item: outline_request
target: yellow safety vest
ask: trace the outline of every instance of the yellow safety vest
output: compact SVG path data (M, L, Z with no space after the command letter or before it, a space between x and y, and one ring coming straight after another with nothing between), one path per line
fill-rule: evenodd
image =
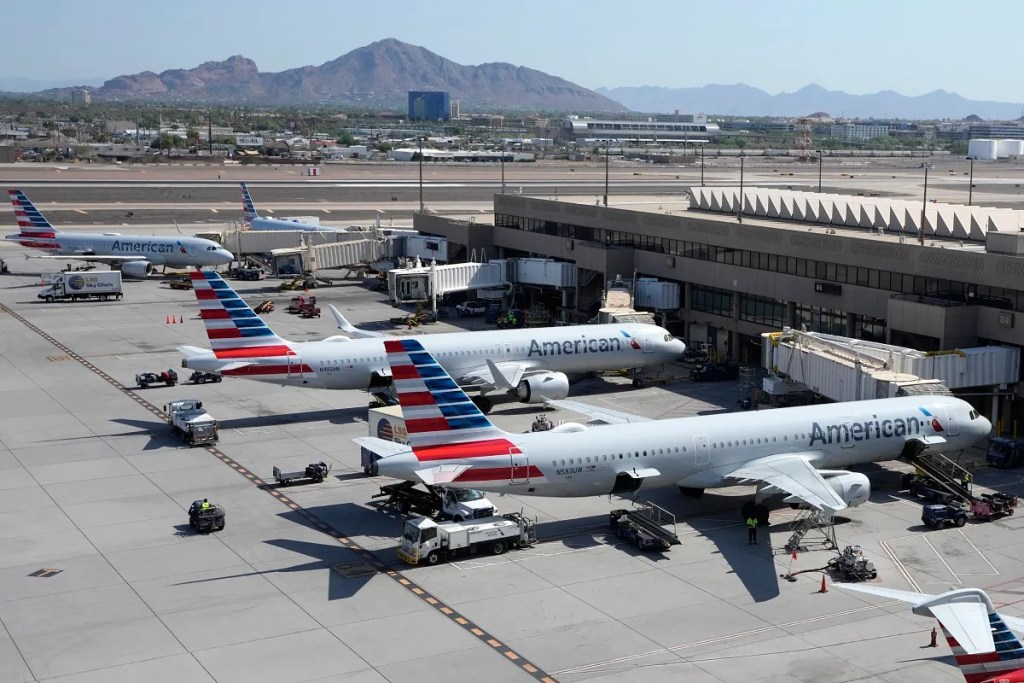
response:
M758 524L758 522L756 518L751 517L746 520L746 524L747 526L752 528L756 528Z

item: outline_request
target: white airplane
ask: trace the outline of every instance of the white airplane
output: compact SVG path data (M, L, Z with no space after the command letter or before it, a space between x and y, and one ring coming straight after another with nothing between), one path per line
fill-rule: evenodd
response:
M680 356L686 345L658 326L647 324L620 324L431 334L414 337L433 352L462 385L480 390L477 402L488 411L492 401L485 394L502 389L526 403L542 403L546 398L563 399L569 392L569 382L565 373L659 366ZM332 309L341 329L356 338L338 335L316 342L292 342L277 336L216 272L206 271L190 273L212 349L184 346L178 348L185 356L181 367L285 385L332 389L360 389L383 388L392 382L384 344L386 336L353 327L336 309Z
M596 411L600 418L624 423L593 427L567 422L547 432L512 434L495 427L472 403L418 339L393 339L384 342L406 424L409 445L364 436L354 441L379 456L378 469L383 476L499 493L567 497L631 493L639 488L679 487L689 494L746 481L761 482L760 496L783 493L789 503L804 503L830 514L865 501L871 493L866 476L836 468L898 457L905 449L942 444L949 449L961 449L988 435L992 425L967 403L951 396L932 395L652 421L608 410ZM747 508L766 521L767 507Z
M304 223L296 219L280 219L268 218L259 216L250 195L246 183L241 182L243 218L251 230L258 231L263 230L317 232L336 232L343 229Z
M107 263L113 268L119 268L126 277L143 278L154 272L154 266L189 267L214 266L230 263L234 258L232 253L211 240L194 237L176 236L161 237L112 233L63 233L56 230L26 196L21 190L8 189L20 232L6 236L5 240L18 242L21 246L51 252L44 256L25 256L29 258L75 260Z
M871 594L913 604L913 613L921 616L934 617L940 622L944 636L967 683L1024 683L1024 646L1013 632L1024 633L1024 619L1006 616L997 613L989 597L983 590L976 588L957 589L938 595L933 595L855 584L833 584L843 589Z

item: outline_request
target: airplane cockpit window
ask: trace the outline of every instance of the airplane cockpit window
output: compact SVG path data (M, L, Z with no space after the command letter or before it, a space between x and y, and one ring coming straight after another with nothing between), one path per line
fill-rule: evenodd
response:
M979 418L980 416L979 412L975 410L971 410L969 414L969 416L970 420L974 420Z
M664 341L669 342L671 342L673 340L673 336L671 334L668 334L664 335Z

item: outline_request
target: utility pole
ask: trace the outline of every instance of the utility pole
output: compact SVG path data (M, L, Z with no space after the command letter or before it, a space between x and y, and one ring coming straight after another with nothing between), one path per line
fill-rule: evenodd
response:
M822 193L822 174L823 154L823 150L817 150L818 154L819 162L818 187L818 194Z
M970 168L969 189L968 206L972 206L973 180L973 173L974 157L967 157L970 161Z
M741 150L740 155L741 168L740 179L739 202L737 218L739 223L742 223L743 216L744 200L744 157Z
M704 179L704 145L702 142L701 147L701 174L700 179L701 177L700 184L703 188L705 184Z
M211 155L213 151L212 144L212 114L208 114L208 150Z
M505 194L505 170L504 166L505 158L505 147L503 143L501 150L501 155L500 159L501 165L501 194Z
M927 200L928 172L931 164L925 162L923 165L925 171L923 197L919 230L919 245L924 247L924 233L926 213Z
M608 206L609 184L609 168L610 146L610 140L606 141L605 170L605 182L603 203L605 208Z
M420 214L424 212L423 180L423 136L418 136L419 154L419 208Z

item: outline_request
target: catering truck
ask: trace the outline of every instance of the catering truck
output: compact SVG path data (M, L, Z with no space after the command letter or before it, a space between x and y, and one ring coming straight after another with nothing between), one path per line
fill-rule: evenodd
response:
M368 409L368 436L403 444L408 444L408 439L405 422L400 404ZM361 447L361 463L364 473L368 476L376 476L379 456L364 447Z
M104 301L111 299L121 300L123 294L122 289L121 271L100 271L98 272L64 272L56 274L51 283L37 294L37 298L42 299L48 303L60 300L98 299Z

